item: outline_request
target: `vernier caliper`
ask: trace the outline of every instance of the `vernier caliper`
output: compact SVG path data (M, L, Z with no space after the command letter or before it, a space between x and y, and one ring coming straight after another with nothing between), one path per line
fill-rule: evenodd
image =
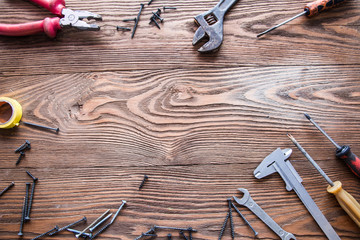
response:
M259 179L263 178L273 173L278 172L285 182L287 191L294 190L298 196L315 220L326 236L331 240L341 240L335 231L315 203L302 184L301 185L302 180L288 159L292 153L292 149L286 149L282 150L278 148L265 158L258 167L254 170L254 176Z

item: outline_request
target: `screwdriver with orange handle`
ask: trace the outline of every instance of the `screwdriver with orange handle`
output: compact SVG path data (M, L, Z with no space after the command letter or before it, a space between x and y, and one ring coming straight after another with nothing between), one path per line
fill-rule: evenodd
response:
M259 37L283 25L301 16L305 15L308 17L312 17L320 13L341 3L345 1L346 0L317 0L307 4L304 8L304 11L301 13L277 25L257 35L257 37Z
M347 192L342 188L342 183L339 181L332 182L332 181L318 165L314 160L302 147L291 134L287 134L287 135L298 149L302 152L309 161L319 172L325 179L329 184L328 188L327 186L327 191L335 196L340 205L355 223L360 227L360 204Z
M329 141L333 143L333 144L336 148L336 156L337 158L345 161L345 162L352 171L357 177L360 177L360 160L351 150L350 146L346 145L342 146L338 145L318 124L311 118L309 114L305 113L304 112L305 117L325 136L327 137Z

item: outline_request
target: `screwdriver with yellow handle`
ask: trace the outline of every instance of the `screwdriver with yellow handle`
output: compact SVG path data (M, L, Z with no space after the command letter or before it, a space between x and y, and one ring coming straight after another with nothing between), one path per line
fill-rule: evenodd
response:
M291 134L287 134L287 135L298 149L301 151L310 162L319 172L325 179L329 184L328 188L327 186L327 191L335 196L340 205L357 225L360 227L360 204L347 192L342 188L342 183L339 181L332 182L332 181L318 165L314 160L302 147Z
M257 35L257 37L259 37L283 25L301 16L305 15L308 17L312 17L320 13L341 3L345 1L346 0L317 0L307 4L304 8L304 11L301 13L277 25Z

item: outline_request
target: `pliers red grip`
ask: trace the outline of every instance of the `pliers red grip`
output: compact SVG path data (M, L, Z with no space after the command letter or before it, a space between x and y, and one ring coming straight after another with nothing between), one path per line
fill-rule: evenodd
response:
M82 30L90 30L95 31L100 30L100 27L95 24L89 24L81 19L89 19L102 20L102 17L100 15L92 13L88 11L78 11L65 8L65 0L29 0L47 9L51 12L59 16L60 17L48 18L43 19L45 20L27 23L19 24L0 24L0 35L13 36L23 36L35 34L42 32L45 32L50 38L54 38L58 30L62 28L67 26L76 28Z

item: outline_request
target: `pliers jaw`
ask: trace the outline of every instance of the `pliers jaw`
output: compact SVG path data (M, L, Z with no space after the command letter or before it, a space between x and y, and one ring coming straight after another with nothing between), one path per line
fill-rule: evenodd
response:
M60 23L61 27L71 27L76 28L80 30L96 31L100 30L100 26L99 26L95 24L89 24L86 22L81 20L85 19L92 20L90 19L98 20L102 21L102 17L100 15L89 12L90 11L74 10L64 8L62 11L63 18L60 19Z

